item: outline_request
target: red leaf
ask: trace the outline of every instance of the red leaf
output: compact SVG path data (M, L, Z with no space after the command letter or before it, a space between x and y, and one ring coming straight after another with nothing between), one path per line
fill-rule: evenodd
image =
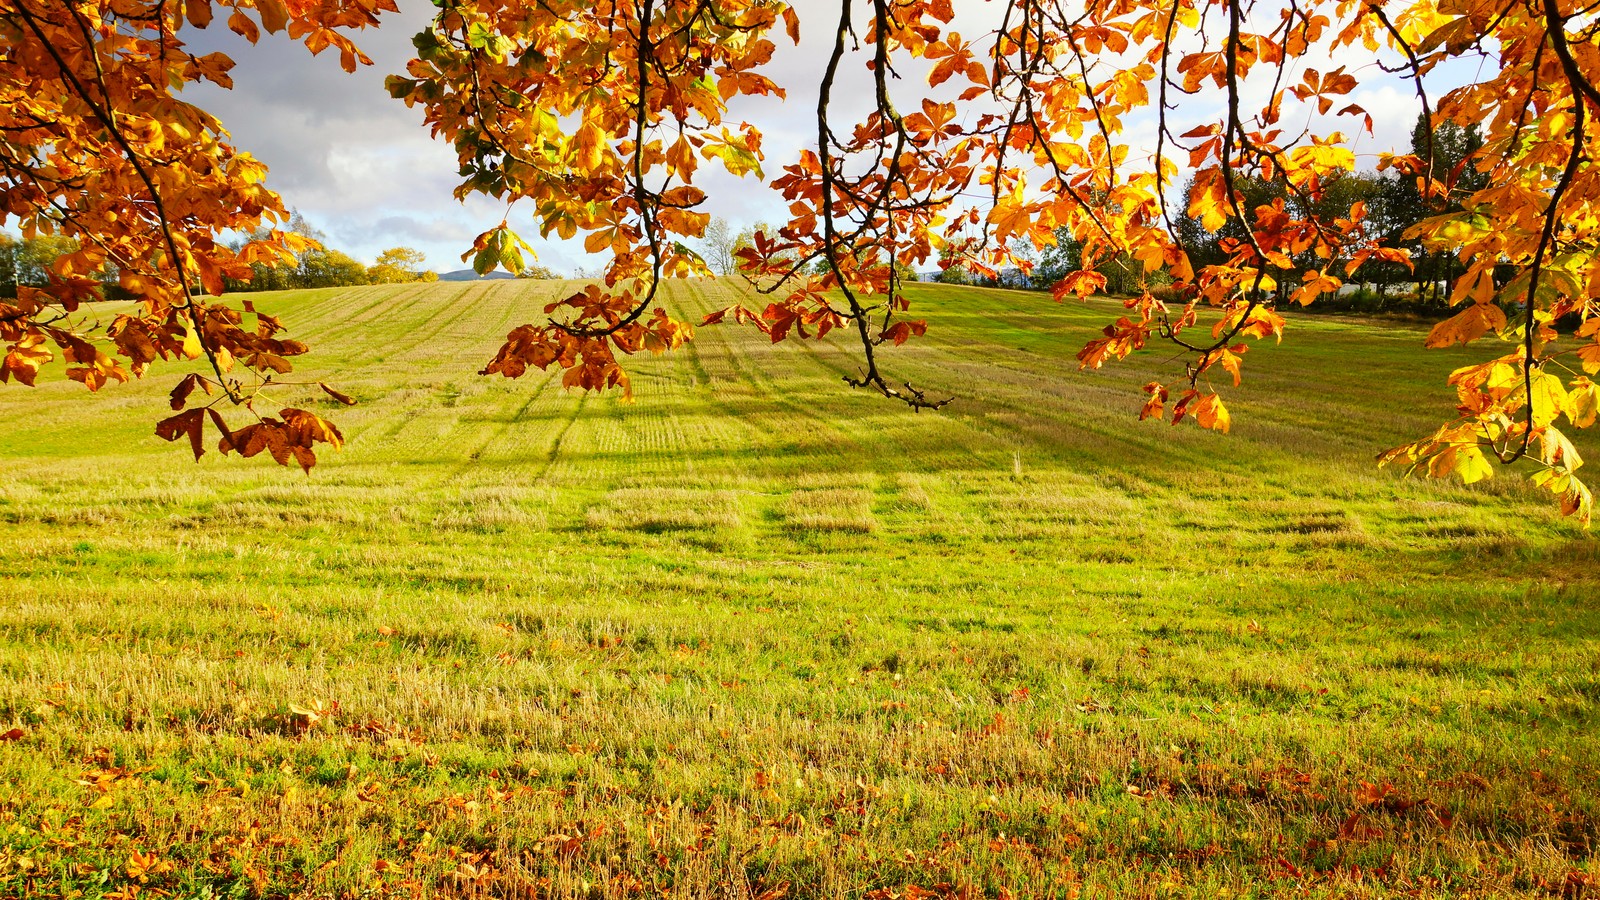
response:
M189 374L183 378L171 392L170 397L170 405L173 410L182 410L185 405L187 398L195 388L199 380L199 376L195 374Z

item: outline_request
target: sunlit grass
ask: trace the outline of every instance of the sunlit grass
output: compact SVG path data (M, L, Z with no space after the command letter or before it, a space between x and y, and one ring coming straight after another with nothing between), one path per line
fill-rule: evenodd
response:
M1298 318L1283 347L1251 350L1229 437L1135 420L1142 384L1179 366L1159 352L1100 373L1077 373L1071 355L1116 306L1058 306L1036 295L926 287L914 296L930 337L887 355L891 376L956 402L925 415L842 385L858 365L847 344L770 347L758 333L707 327L679 354L632 360L637 403L567 393L541 372L518 383L474 377L503 334L549 301L555 285L521 283L307 292L260 299L318 351L304 368L363 401L348 411L289 387L283 405L317 404L351 439L310 474L208 454L199 464L151 435L170 377L87 395L61 383L0 393L0 735L0 839L0 896L360 896L752 897L788 882L790 897L1039 896L1574 896L1600 872L1600 646L1593 542L1514 476L1475 486L1407 480L1374 468L1372 456L1453 414L1443 375L1481 351L1421 352L1418 329ZM690 285L675 292L691 312L729 303L722 286Z

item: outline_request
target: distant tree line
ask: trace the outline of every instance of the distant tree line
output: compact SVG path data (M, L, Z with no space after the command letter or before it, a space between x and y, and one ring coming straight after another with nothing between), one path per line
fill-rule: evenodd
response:
M33 286L47 284L49 267L60 255L77 250L76 241L56 235L42 235L32 238L20 239L0 231L0 297L16 297L18 285Z
M323 246L297 253L295 263L278 265L252 264L252 279L224 279L228 292L240 292L437 281L437 274L424 269L425 257L420 251L403 246L388 249L379 255L373 266L367 266L343 252ZM79 249L75 240L57 235L42 235L21 239L0 231L0 297L15 297L19 286L43 286L50 282L50 265L60 256ZM100 273L104 296L111 300L125 299L114 270ZM296 214L289 225L292 230L323 243L325 237ZM242 238L231 245L237 250L249 239Z
M374 264L369 267L343 252L326 246L326 235L308 224L297 211L292 216L287 230L315 240L318 246L298 252L294 264L268 265L264 263L251 263L252 275L249 281L226 279L225 284L229 292L278 290L437 281L437 273L422 268L426 257L419 251L404 246L391 248L380 254ZM237 250L250 240L264 238L258 234L233 242L230 246Z

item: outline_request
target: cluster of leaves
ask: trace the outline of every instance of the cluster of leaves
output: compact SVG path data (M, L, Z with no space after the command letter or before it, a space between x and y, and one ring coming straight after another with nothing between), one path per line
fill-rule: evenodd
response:
M270 317L199 298L223 293L227 279L249 279L252 265L289 263L312 242L280 227L290 219L282 200L264 185L265 165L231 145L220 121L179 97L185 86L205 81L230 88L232 61L222 53L194 54L179 35L225 16L228 28L253 42L266 32L285 32L315 53L333 47L347 70L368 62L344 32L376 23L378 12L395 10L392 0L88 0L64 4L47 0L3 0L0 11L0 226L16 222L27 241L55 235L68 240L64 252L50 263L43 285L18 285L15 298L0 303L0 342L7 344L0 379L31 384L58 353L66 360L65 375L91 389L141 375L156 360L203 360L210 372L187 376L180 388L185 396L197 383L250 413L262 390L292 368L287 358L305 351L304 345L276 337L282 326ZM230 430L214 404L206 409L223 436L218 449L250 454L261 449L242 435L282 435L267 444L279 461L311 465L310 442L338 435L331 427L307 426L301 409ZM137 305L103 322L87 304L104 298L107 283ZM199 455L202 418L162 421L157 433L169 439L188 433ZM232 247L223 238L230 232L252 233L254 239ZM246 314L255 315L254 328L244 327Z
M1187 355L1182 377L1149 385L1142 415L1227 431L1232 419L1212 379L1220 369L1238 383L1246 339L1282 338L1281 305L1311 305L1371 262L1410 268L1414 249L1460 264L1449 300L1464 309L1433 332L1434 347L1496 334L1516 348L1490 364L1456 373L1463 415L1437 433L1382 457L1434 475L1487 476L1479 460L1528 461L1565 510L1587 521L1593 501L1575 473L1581 461L1555 426L1590 424L1600 363L1593 198L1600 194L1592 117L1600 112L1598 22L1577 0L1298 0L1268 9L1233 0L1004 0L979 41L962 38L950 0L841 0L816 104L815 143L771 182L788 204L789 221L757 232L735 256L742 271L774 299L763 309L727 308L705 320L751 323L775 340L854 333L864 365L849 381L925 409L944 405L911 386L891 387L878 352L924 333L899 285L904 272L935 258L990 278L1070 239L1077 264L1053 285L1058 300L1102 290L1108 260L1136 274L1126 311L1077 355L1091 369L1161 340ZM628 389L619 355L677 347L691 331L655 303L662 279L710 274L684 240L703 237L709 221L695 177L702 160L761 178L761 134L724 118L731 98L784 94L765 74L779 25L798 43L800 12L777 0L547 0L530 6L487 0L441 0L435 23L416 37L417 58L387 85L457 149L463 180L457 190L530 205L540 230L611 255L601 280L549 308L560 317L516 329L483 372L511 377L558 365L568 386ZM244 400L212 342L190 282L214 291L251 262L296 250L292 236L274 231L234 252L215 241L219 228L254 229L284 214L253 160L229 147L216 120L174 98L169 86L202 79L228 84L226 57L187 55L175 35L184 24L205 27L219 8L244 37L284 29L315 52L335 46L348 69L365 60L341 31L373 23L389 0L190 0L183 4L90 2L62 8L32 0L3 0L6 183L0 205L30 232L66 231L85 245L56 263L52 283L0 311L11 347L3 374L31 380L53 341L87 385L126 375L59 325L94 289L87 274L110 264L145 305L144 326L172 345L193 332L228 396ZM1395 238L1343 189L1357 164L1350 131L1372 131L1372 116L1349 99L1374 67L1410 80L1426 122L1470 131L1482 140L1448 169L1433 149L1381 158L1431 213ZM525 270L532 251L505 220L466 253L477 270ZM871 101L861 121L844 123L832 104L854 55L863 56ZM1180 98L1204 95L1220 103L1221 116L1195 124L1174 119ZM914 108L899 109L890 88L910 74L918 84ZM1198 261L1183 217L1217 238ZM1128 134L1153 129L1155 153L1139 160ZM1434 101L1429 87L1456 72L1476 68ZM1578 347L1560 343L1559 327L1574 320ZM1183 167L1193 172L1188 192L1173 189Z
M1148 385L1142 415L1227 431L1233 420L1211 377L1220 369L1238 385L1248 339L1281 338L1287 323L1278 306L1314 304L1368 264L1413 267L1412 248L1461 260L1450 302L1467 307L1430 337L1432 346L1498 333L1521 347L1500 361L1521 383L1459 375L1463 420L1383 457L1435 475L1485 478L1484 454L1531 461L1566 511L1587 520L1593 502L1574 472L1582 462L1554 425L1561 416L1578 428L1592 422L1592 384L1574 369L1558 377L1555 323L1571 315L1587 324L1595 313L1591 110L1599 64L1587 11L1553 0L1488 7L1470 3L1357 4L1325 0L1262 11L1233 0L1066 4L1046 0L1007 0L985 39L972 43L950 28L956 10L948 0L842 0L820 86L814 145L771 183L789 205L789 221L757 232L735 255L741 271L774 299L765 309L727 308L705 320L751 323L776 341L854 331L863 352L863 371L847 380L923 408L944 405L909 385L893 388L879 369L878 350L924 333L900 288L901 273L935 258L992 279L1008 266L1029 272L1034 254L1070 240L1076 264L1053 285L1058 300L1102 290L1109 260L1141 274L1127 312L1078 353L1081 365L1093 369L1161 340L1189 355L1182 378ZM586 234L586 247L616 254L603 286L567 301L577 318L519 329L486 371L517 375L530 365L588 368L567 384L626 385L612 350L638 347L639 335L610 339L644 315L660 276L700 273L700 260L666 248L673 235L700 236L705 220L666 215L703 199L690 185L697 149L738 173L757 170L758 143L746 125L748 158L709 141L730 96L779 90L754 70L772 53L762 34L781 20L798 40L798 14L782 4L667 1L586 7L545 5L530 17L468 0L451 3L418 42L420 57L392 87L458 143L467 191L533 201L544 233ZM1329 56L1370 58L1413 81L1423 119L1483 138L1446 171L1426 129L1422 151L1381 160L1432 214L1395 235L1356 192L1354 142L1334 127L1371 131L1372 117L1348 97L1362 85L1348 65L1326 70ZM865 55L873 103L863 119L846 128L832 108L847 56ZM1427 75L1465 55L1488 59L1490 76L1429 101ZM1224 115L1188 128L1168 118L1178 96L1218 96ZM1148 166L1133 159L1127 127L1152 118L1158 142ZM922 73L914 111L901 112L889 88L907 72ZM477 264L492 265L512 242L497 230L479 240ZM1600 343L1585 323L1571 352L1593 373ZM1196 266L1180 219L1194 219L1211 253ZM1194 172L1180 209L1168 202L1181 165Z
M387 83L393 96L422 107L433 132L454 142L465 179L456 191L532 203L542 234L570 238L583 231L585 250L612 255L601 281L549 307L569 316L516 329L483 373L518 377L530 368L562 367L567 386L629 388L616 355L677 347L692 332L654 303L663 278L710 274L705 262L681 240L702 237L710 216L697 210L707 195L693 183L701 161L715 161L733 174L760 173L760 136L748 125L732 130L722 121L727 100L737 95L781 94L776 84L753 70L771 58L775 46L763 36L780 15L797 22L792 9L760 0L685 3L680 0L633 0L629 2L546 2L528 7L447 2L433 26L415 39L419 57ZM504 223L480 236L466 256L480 274L501 266L514 275L526 269L533 250Z

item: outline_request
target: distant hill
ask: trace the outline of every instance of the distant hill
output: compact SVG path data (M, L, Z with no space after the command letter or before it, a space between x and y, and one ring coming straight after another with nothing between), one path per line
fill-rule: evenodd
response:
M517 276L497 270L481 276L471 269L463 269L440 274L439 280L445 282L459 282L483 280L496 280L513 279Z

